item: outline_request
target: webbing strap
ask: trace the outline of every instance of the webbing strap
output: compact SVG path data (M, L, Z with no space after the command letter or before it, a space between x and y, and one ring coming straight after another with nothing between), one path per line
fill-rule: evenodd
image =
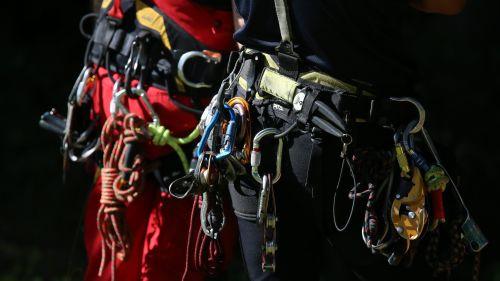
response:
M276 49L278 57L279 68L279 72L294 79L297 79L299 72L299 58L298 54L294 52L293 48L294 48L292 40L291 26L290 23L291 23L287 5L285 0L274 0L277 17L281 36L281 41L279 45Z
M285 1L286 0L274 0L279 26L282 42L292 42L291 35L291 29L288 10L288 7Z
M260 89L274 96L291 104L293 103L293 99L295 95L297 87L300 86L298 82L271 69L266 67L263 72L259 85Z

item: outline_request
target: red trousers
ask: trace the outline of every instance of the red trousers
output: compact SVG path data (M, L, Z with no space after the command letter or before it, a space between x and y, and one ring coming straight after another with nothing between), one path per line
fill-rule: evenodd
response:
M128 257L125 261L116 260L116 270L115 281L133 281L137 280L150 281L181 281L186 268L187 272L185 280L193 281L204 280L206 273L202 271L196 271L190 265L186 266L186 256L193 258L194 253L192 249L187 250L188 239L194 239L200 228L199 214L191 223L192 198L181 200L161 195L158 183L152 179L148 179L143 192L136 200L129 204L126 210L126 220L131 237L131 245ZM98 276L101 259L101 238L97 229L96 217L99 206L101 184L100 177L95 184L88 200L84 222L85 242L88 258L88 265L85 277L85 281L106 280L111 280L111 273L110 254L108 249L106 263L102 276ZM171 101L167 93L151 87L148 91L148 96L160 118L162 124L172 131L175 136L185 136L197 125L196 117L177 108ZM109 115L109 102L112 96L112 82L107 78L105 70L99 69L96 81L96 89L93 95L95 119L98 115L102 124ZM226 211L226 225L220 238L222 242L224 257L224 266L228 264L233 252L236 236L235 220L232 216L232 212ZM126 102L130 110L147 120L151 120L149 114L139 100L131 99ZM146 158L151 160L172 152L168 147L157 147L149 145L145 148ZM191 226L192 237L188 235Z

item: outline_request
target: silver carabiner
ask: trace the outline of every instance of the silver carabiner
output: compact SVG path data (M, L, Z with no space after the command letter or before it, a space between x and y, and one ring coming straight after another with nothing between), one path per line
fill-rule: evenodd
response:
M187 79L184 73L184 67L187 61L194 58L198 57L204 59L208 63L213 63L215 64L220 63L221 60L220 57L212 57L208 55L203 52L197 51L190 51L185 53L180 57L177 68L179 79L185 84L190 87L195 88L211 88L212 86L211 84L207 84L202 82L193 82Z
M92 68L90 67L86 67L85 69L84 67L83 77L82 75L80 82L79 80L78 86L76 92L76 100L77 104L81 104L85 88L87 80L88 80L92 73Z
M259 168L261 161L261 155L260 142L264 137L272 135L274 136L282 133L278 129L274 128L265 128L256 134L253 141L253 146L251 156L252 177L258 182L262 184L262 178L259 173ZM276 169L272 183L275 184L277 183L281 176L281 167L283 146L283 142L282 138L278 138L278 144L276 160Z
M160 121L159 117L153 107L148 98L145 90L136 88L133 88L132 90L131 88L132 94L139 96L139 97L142 101L148 110L152 118L153 124L156 125L160 125ZM114 94L113 97L114 102L116 105L123 113L128 114L131 112L125 107L121 101L122 97L127 93L127 89L122 89Z
M422 130L423 127L425 122L426 116L426 112L424 108L420 102L415 99L411 97L390 97L389 99L393 101L402 102L408 102L414 105L416 108L418 112L419 116L417 124L414 127L409 133L414 134Z

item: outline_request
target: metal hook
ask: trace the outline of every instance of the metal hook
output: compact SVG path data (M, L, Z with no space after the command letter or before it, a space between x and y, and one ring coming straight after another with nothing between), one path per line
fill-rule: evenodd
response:
M252 175L257 182L262 183L262 178L259 173L259 168L261 161L261 155L260 142L264 137L272 135L277 135L281 133L278 129L274 128L266 128L257 133L254 138L253 143L253 147L251 155L251 159ZM283 138L278 138L278 144L276 162L276 170L272 182L273 184L277 183L281 176L281 166L283 146Z
M84 67L83 77L82 75L80 82L79 80L78 86L76 92L76 101L79 105L82 101L82 99L86 85L87 80L88 80L92 73L92 67L86 67L85 69Z
M212 86L211 84L207 84L202 82L193 82L187 79L184 73L184 67L187 61L194 58L198 57L204 59L208 63L214 63L216 64L221 62L221 58L216 56L210 56L203 52L197 51L190 51L185 53L180 57L177 68L178 70L178 75L181 81L188 86L194 88L211 88Z
M127 62L125 66L125 89L127 90L127 94L132 95L133 93L131 88L132 76L136 73L139 68L140 61L143 54L143 42L139 41L140 37L136 37L132 44L130 55ZM139 88L142 88L142 76L140 78Z
M153 107L148 98L145 90L136 88L132 88L134 89L131 89L132 94L137 95L142 101L148 110L152 118L153 124L155 125L159 125L160 121L159 117ZM122 96L127 93L127 89L122 89L114 94L113 98L114 102L119 109L124 113L127 114L131 112L125 107L121 101Z
M422 130L422 129L424 125L426 116L426 112L424 108L420 102L415 99L411 97L392 97L388 98L392 101L401 102L408 102L414 105L416 108L418 112L419 116L417 124L414 127L409 133L414 134Z

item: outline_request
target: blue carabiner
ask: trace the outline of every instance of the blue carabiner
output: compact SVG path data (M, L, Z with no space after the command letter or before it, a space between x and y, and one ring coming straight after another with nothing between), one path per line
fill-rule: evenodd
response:
M224 108L229 112L230 118L223 141L223 146L221 149L220 153L216 155L215 160L222 160L230 156L234 146L235 137L236 133L236 115L233 109L228 105L224 103ZM206 128L200 141L197 147L196 156L199 157L203 153L206 143L216 124L219 120L220 112L217 110L214 114L210 122Z
M236 126L237 124L236 119L236 115L233 109L233 108L226 104L225 103L224 108L229 112L230 116L230 119L227 126L226 131L224 135L223 141L223 145L220 152L216 157L215 159L218 160L222 160L230 156L233 150L236 134L237 129Z
M212 117L212 118L208 126L206 127L201 139L197 146L196 154L196 158L197 156L199 158L201 154L202 154L205 147L207 141L210 135L210 134L219 118L220 114L221 113L217 110Z

